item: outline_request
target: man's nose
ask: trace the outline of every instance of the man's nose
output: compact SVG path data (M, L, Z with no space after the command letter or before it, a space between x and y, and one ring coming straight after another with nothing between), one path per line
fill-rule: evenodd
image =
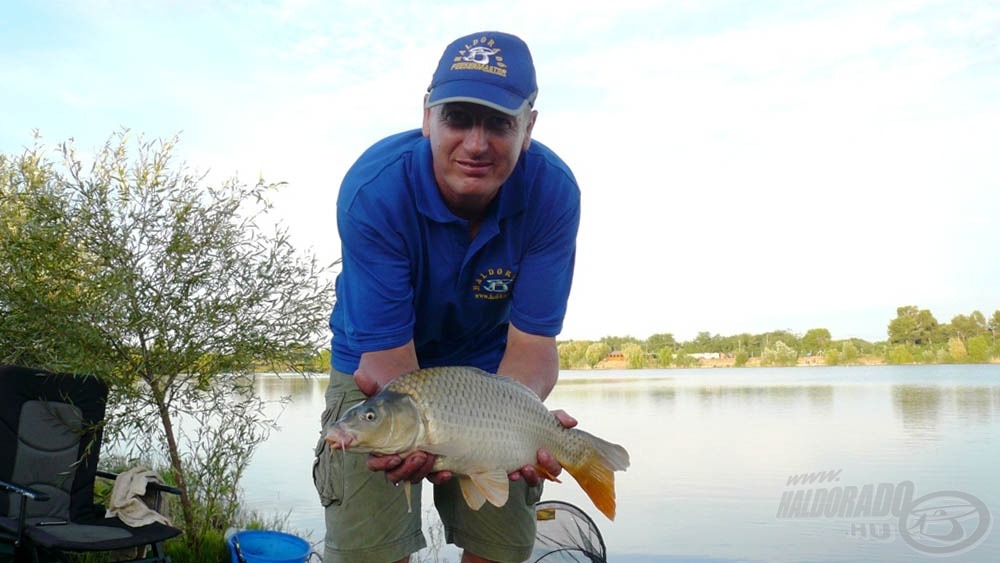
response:
M487 134L484 123L480 121L468 129L465 134L464 140L464 144L467 150L471 152L481 152L486 150L487 146Z

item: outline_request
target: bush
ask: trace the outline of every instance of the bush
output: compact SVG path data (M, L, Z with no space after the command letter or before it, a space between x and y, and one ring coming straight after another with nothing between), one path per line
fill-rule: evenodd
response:
M761 366L795 366L797 363L797 352L786 344L778 340L773 348L765 348L761 360Z
M739 350L734 355L734 367L742 367L746 365L749 359L750 355L747 351L743 350Z
M111 387L104 436L110 448L119 447L127 459L150 456L170 467L165 473L181 491L175 521L186 532L180 541L197 554L209 535L232 524L239 504L238 483L253 453L274 425L248 377L258 365L285 366L294 371L326 341L325 327L334 287L312 255L299 253L283 229L260 228L270 208L267 195L281 184L244 184L235 178L208 186L204 176L172 161L177 138L147 142L124 131L112 136L85 164L70 141L59 146L61 164L51 163L38 143L19 157L0 156L0 361L101 376Z
M836 349L828 349L824 354L825 364L829 366L834 366L839 365L840 361L840 352Z
M914 359L910 352L905 345L900 344L893 347L889 350L886 359L888 363L896 365L909 364L914 363Z
M974 337L970 338L967 344L968 361L974 363L987 363L990 359L990 344L988 338L984 335Z

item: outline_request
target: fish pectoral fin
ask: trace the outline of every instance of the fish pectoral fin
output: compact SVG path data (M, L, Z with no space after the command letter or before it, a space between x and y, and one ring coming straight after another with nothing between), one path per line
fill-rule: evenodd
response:
M430 444L428 445L420 446L420 449L430 454L447 457L456 457L463 453L463 450L452 445L444 444Z
M451 457L457 457L465 454L468 452L468 448L461 444L425 444L420 446L421 450L438 456Z
M469 479L482 496L493 505L497 507L501 507L505 505L508 499L509 493L509 479L507 473L501 470L485 472L469 475Z

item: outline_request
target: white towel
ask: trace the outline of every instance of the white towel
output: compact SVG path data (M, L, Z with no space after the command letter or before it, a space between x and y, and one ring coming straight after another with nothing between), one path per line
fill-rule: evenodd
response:
M115 481L106 513L107 517L117 516L123 523L132 527L138 527L157 522L167 525L171 525L170 519L166 515L168 511L166 500L151 489L147 494L147 486L150 482L164 484L163 480L156 472L144 467L135 467L119 474Z

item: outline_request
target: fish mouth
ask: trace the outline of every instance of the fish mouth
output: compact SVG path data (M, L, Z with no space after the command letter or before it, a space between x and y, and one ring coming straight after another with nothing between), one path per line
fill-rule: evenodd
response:
M354 442L356 437L353 433L335 426L329 429L325 437L326 442L333 448L347 450Z

